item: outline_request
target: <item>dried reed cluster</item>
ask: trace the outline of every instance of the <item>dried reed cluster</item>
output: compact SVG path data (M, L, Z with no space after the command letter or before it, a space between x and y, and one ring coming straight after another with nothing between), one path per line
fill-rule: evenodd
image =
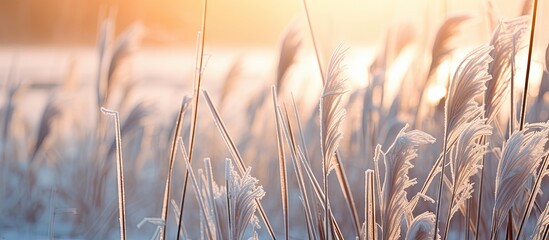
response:
M388 34L384 47L368 68L368 81L364 88L348 87L347 56L351 50L338 45L326 64L320 54L305 0L307 30L293 24L282 38L278 63L271 87L253 97L240 118L246 125L233 136L222 115L235 114L228 103L236 98L242 67L237 61L223 81L219 101L215 101L201 86L203 80L207 3L204 7L203 25L198 35L197 57L192 96L184 98L170 125L153 125L146 122L155 112L154 107L144 101L133 104L127 100L132 93L133 86L124 67L137 49L145 30L141 25L134 25L114 41L111 19L101 23L98 45L98 62L93 115L83 117L78 105L62 96L75 98L69 77L63 87L52 92L35 128L24 120L17 100L23 88L12 75L8 78L2 107L0 149L0 231L30 225L38 234L48 232L50 237L112 238L119 234L120 238L185 239L190 238L213 239L274 238L295 239L547 239L549 235L549 198L541 193L549 190L544 183L548 174L549 134L549 73L545 70L536 96L529 96L529 85L517 85L519 69L530 69L536 12L537 0L532 4L533 14L500 21L493 11L487 11L491 38L461 59L456 59L454 52L462 49L456 39L471 15L448 16L430 41L426 40L413 57L416 61L403 73L399 88L386 84L391 67L403 50L419 43L414 31L402 31L394 35ZM294 95L309 89L292 89L288 82L295 81L301 54L308 49L308 38L313 40L322 90L313 109ZM442 64L449 61L458 63L445 80L447 92L442 99L428 99L427 89L441 80ZM205 155L201 170L191 160ZM528 62L519 61L517 54L528 51ZM389 104L383 100L390 91L397 91ZM210 111L211 119L199 112L199 106ZM114 118L114 127L99 111ZM70 129L68 136L61 134L62 127ZM544 49L546 62L549 57L549 46ZM80 122L90 123L85 128Z

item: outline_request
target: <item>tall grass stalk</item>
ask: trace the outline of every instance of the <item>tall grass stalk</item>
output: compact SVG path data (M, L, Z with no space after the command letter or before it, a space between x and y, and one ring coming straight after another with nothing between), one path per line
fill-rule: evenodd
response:
M160 233L161 239L165 239L165 234L167 223L168 210L169 206L171 182L177 149L177 140L179 136L181 129L185 111L188 106L189 98L185 97L182 102L181 105L176 122L175 130L173 134L172 143L170 151L168 174L166 179L162 210L161 218L164 222ZM178 220L180 221L183 219L181 218Z
M120 240L126 240L126 214L124 182L124 175L122 155L122 146L120 126L119 112L111 110L101 107L101 112L106 115L110 116L114 118L115 127L116 149L117 170L118 202L119 214L120 236Z
M208 223L212 221L209 218L210 214L208 214L206 209L205 202L201 193L201 189L198 185L198 181L197 181L194 173L190 164L190 160L183 144L182 138L180 137L179 137L177 143L179 147L184 159L183 160L187 169L187 171L189 174L191 178L192 185L195 191L196 195L197 201L199 205L201 212ZM214 236L212 232L210 224L205 225L206 231L209 240L210 239L214 239Z
M525 83L522 102L521 113L520 130L522 130L524 126L526 111L526 105L527 99L530 73L534 40L536 21L537 12L538 0L534 0L532 14L531 26L530 33L530 39L528 51L528 56L526 72ZM525 210L523 214L519 225L519 229L517 233L517 238L520 237L525 223L529 217L531 209L537 195L538 189L543 177L545 176L545 172L548 166L548 157L544 156L543 162L539 171L536 175L537 177L534 185L529 193L529 199Z
M345 172L341 163L341 157L336 148L334 159L335 163L335 169L338 180L345 199L346 199L349 210L353 217L355 233L358 235L360 232L360 226L358 218L358 214L352 194ZM306 15L308 26L313 44L319 71L321 76L322 84L326 85L328 80L328 76L325 77L321 61L321 57L316 40L310 17L309 11L307 5L306 0L302 0L303 4ZM324 226L328 226L327 222Z
M368 239L377 239L378 237L377 231L375 201L375 196L374 192L375 192L374 174L373 170L367 170L365 173L365 194L366 192L365 201L365 220L364 231L367 231L362 235Z
M296 142L294 132L291 125L288 112L285 107L285 121L282 121L282 124L288 145L290 146L291 152L291 156L296 176L298 180L299 187L302 199L304 210L306 217L307 227L310 239L317 239L317 233L313 230L315 225L313 222L313 213L317 211L312 210L310 203L309 204L308 190L305 184L302 167L298 159L301 157L298 153L299 146ZM282 115L279 107L278 110L280 115ZM298 109L294 108L296 114L297 116L297 110Z
M302 0L303 5L307 20L308 26L315 53L319 71L321 76L324 76L324 74L320 52L316 40L314 32L314 28L313 28L306 0ZM323 86L325 84L326 80L327 79L321 78Z
M280 185L281 193L284 223L285 235L285 239L289 239L289 216L288 211L289 207L288 194L288 186L286 168L286 163L284 146L283 141L283 131L281 125L282 120L278 110L279 107L278 102L276 95L276 90L274 86L271 86L271 91L273 102L273 109L275 114L276 130L277 140L277 144L279 163Z
M206 32L207 6L207 0L204 0L203 10L202 17L202 27L201 31L199 35L200 43L198 58L198 64L197 69L195 69L197 76L194 82L194 90L192 106L191 124L189 136L189 162L192 162L195 139L199 101L200 92L201 87L201 83L203 75L204 52ZM183 191L181 199L180 210L180 219L178 225L177 236L176 240L180 239L182 219L184 210L184 205L186 194L187 185L189 174L187 170L185 173Z
M335 159L336 151L339 147L339 143L343 136L342 128L342 124L345 117L345 110L342 105L341 100L342 95L347 91L345 86L346 76L343 76L342 61L345 52L339 47L333 54L330 60L326 77L326 83L323 90L320 102L320 131L321 141L320 143L322 156L323 182L325 213L325 226L326 236L330 232L329 225L329 209L330 207L328 197L328 174L334 169L338 163Z
M535 31L536 21L537 10L538 0L533 0L534 2L533 7L533 11L531 24L528 54L526 72L524 89L522 94L521 112L521 116L520 121L519 130L522 130L524 128L526 113L526 109L528 92L530 73L532 58Z

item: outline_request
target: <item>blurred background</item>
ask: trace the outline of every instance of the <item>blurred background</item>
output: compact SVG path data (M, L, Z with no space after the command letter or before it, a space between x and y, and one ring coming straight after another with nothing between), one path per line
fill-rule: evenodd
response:
M0 9L0 78L3 85L10 74L16 74L21 83L39 87L50 87L59 83L69 73L75 76L75 85L90 85L95 78L98 61L98 40L102 22L108 18L112 23L112 36L121 36L124 32L134 28L135 47L128 72L132 77L132 81L157 87L178 85L185 88L192 81L197 34L201 27L203 2L195 0L189 1L167 0L152 1L144 0L75 1L69 0L31 0L13 1L3 0ZM385 38L407 29L419 45L429 45L433 40L432 36L446 17L458 14L468 14L475 17L466 23L465 32L456 37L461 47L470 47L488 41L490 35L487 11L503 19L521 15L524 1L500 0L483 1L395 0L381 1L359 0L338 1L319 0L308 2L311 20L322 58L327 62L328 56L339 43L352 48L349 67L356 80L368 78L365 69L384 45ZM251 90L274 72L283 33L292 25L298 25L304 39L303 62L309 62L313 70L305 75L316 74L314 57L302 2L293 0L267 1L242 0L238 1L209 1L208 8L205 53L208 59L204 87L215 92L235 61L246 67L240 73ZM161 99L156 94L140 96L170 102L180 98L181 92L163 95ZM352 83L357 86L364 86L366 81L357 80ZM541 1L540 12L546 11L546 3ZM538 36L540 40L548 36Z
M30 45L53 46L58 45L69 46L94 46L97 38L98 22L110 12L115 15L117 33L136 21L142 22L153 34L147 37L146 44L151 46L178 47L194 47L196 32L201 27L202 1L157 0L159 1L133 0L106 1L38 0L8 1L4 0L0 9L0 44L7 46L25 46ZM315 29L322 36L332 36L330 41L342 41L363 44L375 44L386 31L387 27L398 22L407 21L430 28L435 28L444 15L459 12L465 12L482 16L488 9L487 1L467 0L460 1L420 0L409 1L403 0L374 1L370 0L352 0L336 2L325 0L315 0L308 3ZM209 46L257 46L270 47L276 44L279 36L286 25L296 17L302 17L304 13L301 1L292 0L266 1L243 0L241 1L209 1L208 10L208 33L207 42ZM523 1L500 0L492 0L501 17L515 16L521 9Z

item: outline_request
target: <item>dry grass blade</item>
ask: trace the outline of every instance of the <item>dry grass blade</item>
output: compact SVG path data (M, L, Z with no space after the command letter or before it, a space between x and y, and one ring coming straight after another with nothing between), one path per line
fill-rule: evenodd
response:
M430 212L425 212L413 218L413 219L408 230L406 237L407 240L432 240L434 235L435 215Z
M302 44L302 37L299 30L300 29L293 25L288 28L288 29L284 35L281 46L278 64L277 68L276 87L276 93L280 94L282 88L283 90L285 80L290 68L296 60L299 50Z
M6 90L7 90L6 95L3 111L1 111L3 116L2 125L2 142L5 143L9 135L10 128L12 121L13 114L15 109L15 105L14 103L15 97L21 86L20 82L16 83L13 82L13 77L9 76ZM14 70L10 70L10 74ZM4 153L4 149L0 149Z
M530 38L527 63L525 82L523 93L523 97L522 102L520 124L519 129L522 130L525 124L527 100L529 84L530 72L531 65L534 40L538 2L538 0L534 0L533 6L533 12L531 21ZM527 206L522 218L517 236L520 237L525 222L529 216L532 204L535 200L535 196L537 195L538 187L537 185L540 184L545 172L544 172L547 167L547 156L543 159L542 167L537 174L535 185L532 190L530 194Z
M170 197L171 181L173 173L173 167L174 167L177 148L177 140L181 131L182 123L184 117L184 113L187 108L189 104L190 99L188 97L184 97L183 101L182 101L180 109L176 122L175 129L173 134L172 143L170 151L170 155L168 173L166 180L164 193L162 210L161 217L165 224L162 226L160 234L161 236L165 236L167 218L168 214L169 202Z
M534 174L540 163L549 132L547 124L541 125L535 125L527 126L524 130L516 132L510 137L503 151L496 177L495 201L492 219L492 224L491 239L496 238L497 230L503 225L506 215L511 208L518 196L517 194L529 178Z
M196 72L197 77L195 78L194 85L193 99L192 106L191 125L189 135L189 161L192 161L195 139L199 101L203 71L205 38L206 34L207 5L207 0L204 0L202 19L202 29L198 36L199 41L197 41L199 51L197 55L198 61ZM188 172L186 172L184 179L183 193L181 198L181 202L180 206L181 210L176 240L180 238L182 220L184 208L184 204L187 186L188 178ZM162 240L165 236L165 232L164 234Z
M55 120L61 113L60 106L51 98L50 98L44 109L43 113L39 122L39 126L38 133L33 149L31 157L34 160L39 152L43 147L47 138L52 132L52 124Z
M117 67L120 66L121 62L133 53L138 49L141 41L144 36L145 32L145 27L140 23L134 23L118 38L114 46L108 70L107 80L108 79L107 89L111 89L113 77Z
M210 98L206 90L203 91L208 107L213 118L217 128L222 136L224 141L232 156L236 164L240 174L244 174L245 170L245 165L241 156L235 144L227 130L224 123L221 118L218 112ZM261 216L263 220L272 239L276 239L273 229L268 219L264 209L261 204L259 200L256 200L257 205Z
M283 134L281 124L282 120L278 110L279 107L278 102L276 95L276 91L274 86L271 86L271 91L273 102L273 108L275 115L276 128L277 136L277 144L279 163L280 184L281 192L283 213L284 219L285 235L285 239L289 239L289 223L288 202L288 188L286 168L286 164L284 147L283 140Z
M350 210L353 216L355 224L355 229L357 236L360 232L360 228L358 219L358 215L352 195L349 189L349 185L343 170L343 166L339 163L340 159L339 155L336 150L335 155L336 171L339 183L345 197ZM321 62L321 58L316 41L310 17L307 5L306 0L302 0L307 19L307 21L314 49L319 70L321 76L322 84L325 85L328 80L329 73L325 77ZM329 210L328 205L325 209L327 213ZM330 61L330 63L334 56L333 54ZM326 220L326 226L328 226L328 222ZM326 89L326 86L323 87ZM340 49L341 47L337 48ZM327 193L326 196L327 199Z
M304 8L305 14L306 12L307 21L311 37L311 38L315 52L317 62L319 70L321 76L324 76L324 72L322 67L321 60L320 52L317 45L315 36L310 17L309 11L307 5L306 0L302 0L302 1ZM325 84L326 80L327 79L321 78L323 85Z
M144 102L140 102L133 107L131 111L127 115L127 116L121 124L121 135L125 136L129 135L136 130L136 128L140 126L140 124L146 117L151 115L151 111L152 107ZM111 156L115 152L116 148L116 141L113 141L109 150L107 156Z
M124 63L139 47L145 32L145 27L140 23L134 23L117 39L112 48L112 53L108 48L106 53L111 55L106 55L103 57L110 57L110 59L105 59L101 60L106 62L104 77L107 81L104 90L103 88L104 93L101 104L106 104L113 92L115 85L119 83L121 76L119 75L119 71Z
M309 239L317 239L317 233L313 230L315 226L312 213L315 212L311 207L308 195L308 190L305 184L302 167L298 159L302 156L298 152L298 146L295 139L287 110L285 109L286 113L284 117L285 117L285 121L282 121L281 124L283 128L287 143L290 147L291 151L291 157L299 187L300 192L306 218L308 234L309 234ZM278 107L277 110L281 116L283 115Z
M315 177L313 173L312 169L303 152L298 145L298 151L301 157L300 158L302 164L304 168L310 183L313 187L313 189L318 201L318 204L324 211L326 207L324 205L325 195L323 191L321 186ZM331 228L332 230L328 233L325 232L325 227L320 222L324 220L321 215L321 211L317 212L317 217L319 218L317 226L319 230L320 239L327 239L323 236L330 236L330 234L337 237L339 228L335 219L330 209L329 214ZM323 235L327 233L329 235Z
M117 145L117 152L116 156L117 162L117 175L118 197L119 218L120 230L120 240L126 240L126 215L125 208L126 210L125 201L124 178L123 162L122 157L122 146L120 124L119 116L118 112L104 108L101 108L102 113L106 115L114 117L115 129L115 134Z
M428 134L417 130L406 132L405 131L408 126L405 126L397 136L394 142L385 153L378 155L384 160L385 170L385 174L382 191L382 200L385 204L381 212L383 219L381 224L383 231L382 239L396 239L400 238L401 221L405 216L405 214L412 214L407 211L408 202L406 189L411 186L417 183L415 179L409 179L408 172L413 166L411 161L418 156L417 152L419 145L434 143L435 139Z
M97 103L99 107L105 101L106 87L105 82L107 75L107 69L109 62L107 56L110 52L110 45L112 40L112 36L114 31L114 26L113 22L110 17L101 22L99 31L98 44L97 42L98 48L99 58L98 67L98 73L96 83L96 87Z
M377 239L378 237L377 231L375 201L375 196L374 192L375 186L374 174L373 170L367 170L365 173L366 180L365 185L365 191L366 195L365 204L365 218L366 222L364 224L364 231L367 231L363 235L364 239Z
M471 18L469 15L457 15L447 18L445 21L439 28L434 41L431 53L431 62L428 73L427 78L431 76L437 68L444 60L455 48L453 41L456 34L457 34L462 23Z
M201 212L205 219L208 239L214 239L211 223L211 217L206 208L206 203L202 194L201 189L199 186L193 170L190 164L190 162L181 137L178 137L177 143L183 156L185 165L190 176L192 184L196 194L197 201L200 207Z
M339 184L348 207L353 219L355 230L357 235L359 235L360 231L359 218L354 199L351 190L351 185L350 185L345 171L341 162L341 156L336 149L335 158L336 163L334 170L338 179Z

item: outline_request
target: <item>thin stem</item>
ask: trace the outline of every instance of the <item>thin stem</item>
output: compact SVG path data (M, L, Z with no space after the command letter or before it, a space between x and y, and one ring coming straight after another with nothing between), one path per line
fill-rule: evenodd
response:
M169 166L168 175L166 181L163 206L162 209L161 218L164 222L164 224L161 228L160 237L161 240L165 238L166 227L169 204L170 189L171 181L175 159L177 146L177 139L179 135L181 127L185 109L187 105L186 102L186 97L182 103L178 116L176 124L175 132L173 134L172 144L170 152ZM183 219L179 218L179 222Z
M482 195L483 189L485 162L485 154L481 159L481 166L482 166L480 170L479 191L478 203L477 208L475 234L475 240L478 240L479 232L480 218L480 214L482 206ZM481 143L482 141L482 145L484 145L486 141L486 136L482 136Z
M278 102L276 95L276 91L275 86L271 86L271 91L276 122L277 144L279 163L280 184L281 192L281 199L283 208L283 212L285 235L285 239L289 239L289 219L288 208L289 208L287 175L286 168L285 151L282 136L283 132L281 124L282 118L279 113L278 108L279 107Z
M375 210L375 197L374 190L375 186L374 179L374 172L371 170L366 170L366 197L365 202L366 206L365 207L366 211L365 214L367 229L367 235L365 232L364 236L368 239L377 239L377 229L375 221L376 217Z
M317 43L316 44L316 39L313 30L307 5L306 0L303 0L304 9L306 14L308 25L311 37L311 38L315 52L320 73L322 77L321 79L324 86L325 81L323 77L324 76L324 72L322 67L321 60Z
M324 196L324 200L323 198L325 209L325 227L324 232L325 232L324 236L325 236L327 240L330 232L329 229L329 211L328 194L327 173L325 168L324 173Z
M228 220L229 232L229 238L232 238L233 236L233 229L231 218L231 204L230 197L231 199L230 193L231 193L229 189L230 180L231 176L230 161L226 161L226 164L225 169L226 167L225 174L226 191L227 207Z
M525 82L523 94L522 104L521 111L520 130L522 130L524 126L525 120L526 106L528 91L530 73L532 56L534 39L535 27L537 10L538 0L534 0L533 11L531 26L530 37L528 55Z
M121 133L120 126L119 113L115 111L107 109L102 107L101 110L105 115L113 116L115 125L114 124L115 130L116 149L117 169L118 195L119 199L118 203L119 211L120 237L121 240L126 240L126 227L125 200L124 177L123 165L122 154Z
M451 201L450 199L450 204L448 208L448 212L447 221L445 227L444 234L444 238L442 239L447 239L447 236L449 229L451 218L451 211L453 206L455 194L456 194L456 190L455 181L454 182L453 187ZM467 218L466 221L468 221Z
M197 72L198 70L198 76L195 82L194 89L193 103L192 116L191 127L189 135L189 163L191 163L193 158L194 147L196 127L197 123L198 105L200 93L200 89L203 71L203 65L204 51L206 31L207 7L207 0L204 0L203 12L202 21L201 40L200 53L198 56L199 60L197 61L199 62ZM181 199L179 221L176 240L180 239L181 231L181 227L183 215L184 205L188 180L189 176L189 172L188 169L185 173L185 177L182 197Z
M529 218L532 207L535 201L535 198L539 190L539 188L545 172L547 168L547 164L549 163L547 154L544 158L543 156L543 161L539 171L540 171L532 188L532 192L530 193L526 208L524 212L520 223L519 228L517 235L517 239L520 237L525 224L527 219Z
M533 9L533 13L531 23L530 41L529 45L528 58L526 73L525 84L523 94L523 100L522 102L521 113L520 130L522 130L524 126L525 117L526 113L526 104L528 92L528 86L530 73L531 61L533 49L534 38L536 18L537 10L538 0L534 0ZM537 192L537 187L540 183L545 171L547 162L547 156L546 156L540 169L534 186L529 196L528 204L524 212L517 235L517 238L519 238L522 232L524 224L529 216L532 204L535 199Z
M438 192L436 212L435 222L433 239L437 239L438 226L438 222L440 211L442 194L443 188L444 168L446 164L446 158L447 138L446 139L447 132L447 128L445 128L445 135L443 147L443 157L441 169L440 183Z
M354 228L357 235L361 234L360 233L360 227L358 214L355 203L354 199L351 192L349 182L344 169L343 165L341 161L341 156L336 149L335 155L336 165L334 170L335 170L342 192L347 202L348 207L351 214L353 218Z
M470 204L471 206L471 199L470 197L467 201L467 203L466 207L467 207L465 219L466 231L466 240L469 240L470 238L470 229L469 225L470 219L471 209Z

